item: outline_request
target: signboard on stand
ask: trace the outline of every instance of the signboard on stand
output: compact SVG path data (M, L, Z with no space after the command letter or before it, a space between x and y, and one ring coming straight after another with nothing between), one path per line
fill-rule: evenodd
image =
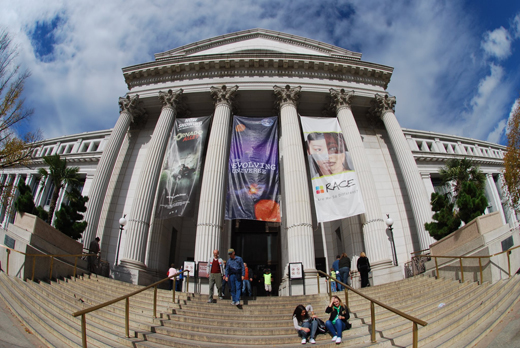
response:
M305 296L305 281L303 268L303 264L300 262L298 263L289 263L289 295L292 296L292 288L291 290L292 281L301 279L303 282L303 292Z
M184 261L184 270L189 270L189 275L190 277L194 277L195 275L195 262L193 261Z

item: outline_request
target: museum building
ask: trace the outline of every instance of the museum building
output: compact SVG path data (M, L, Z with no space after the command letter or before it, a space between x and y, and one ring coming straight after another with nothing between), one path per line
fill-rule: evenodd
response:
M114 129L84 133L45 140L35 151L32 166L6 169L0 176L1 183L12 184L24 179L33 189L36 205L48 206L53 189L51 181L39 180L38 169L45 166L42 157L57 154L79 168L83 183L82 193L89 197L83 243L86 247L97 235L101 240L101 256L109 262L112 277L138 284L148 284L164 277L171 263L180 266L186 261L207 262L216 248L226 260L228 248L233 248L258 275L268 267L274 275L274 284L280 295L289 295L289 264L301 264L306 281L293 281L292 294L316 292L316 270L327 271L337 255L344 252L354 261L364 251L371 262L373 285L405 278L405 264L411 260L411 253L428 248L434 241L423 226L431 220L430 194L447 189L440 184L439 171L450 158L469 158L486 174L486 194L489 204L486 213L499 212L503 222L512 228L518 225L516 212L510 208L503 190L503 158L507 148L497 144L456 136L401 128L395 110L396 98L386 93L394 68L361 60L361 54L315 40L264 29L250 29L196 42L155 55L155 61L123 68L128 93L119 99L120 115L105 115L114 119ZM242 119L276 127L276 181L279 188L274 194L276 217L238 218L227 211L231 181L230 160L235 133L245 129L244 125L233 123ZM302 117L312 117L316 122L337 120L364 208L364 213L328 221L319 218L309 154L302 126ZM171 155L171 139L187 136L197 139L203 132L206 136L198 142L200 155ZM174 199L187 184L189 194L183 203L192 206L186 214L176 214ZM0 208L0 219L5 229L14 217L12 206ZM207 131L182 132L182 128L199 124L207 120ZM193 279L201 292L207 292L204 279ZM247 194L257 193L258 187L249 186ZM123 216L128 222L123 228L118 222ZM394 221L390 230L386 223L388 216ZM161 196L165 191L168 203L163 205ZM165 167L167 162L173 166L166 176ZM58 205L66 199L62 191ZM159 213L170 208L166 216Z

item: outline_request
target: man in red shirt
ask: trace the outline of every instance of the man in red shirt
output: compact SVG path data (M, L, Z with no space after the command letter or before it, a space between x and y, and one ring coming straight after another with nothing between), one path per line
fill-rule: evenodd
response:
M247 267L247 263L244 263L245 273L244 279L242 283L243 283L242 292L244 295L245 297L246 293L247 293L249 297L252 297L252 287L251 289L252 274L251 270Z
M213 303L214 284L217 288L217 294L219 295L219 299L224 299L220 296L222 293L222 278L225 273L223 260L219 256L219 251L214 249L213 254L213 258L209 260L207 267L207 276L209 279L209 294L208 303Z

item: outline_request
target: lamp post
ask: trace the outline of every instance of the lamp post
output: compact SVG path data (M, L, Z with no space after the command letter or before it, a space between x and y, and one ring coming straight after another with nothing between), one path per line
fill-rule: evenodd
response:
M392 228L394 221L389 216L389 214L385 214L387 215L387 219L385 222L390 232L391 242L392 250L394 265L397 266L398 266L398 262L397 260L395 244L394 239L393 230L393 226Z
M125 225L126 225L127 221L125 217L126 217L126 214L124 214L122 218L119 219L119 226L120 224L119 230L119 234L117 246L115 266L117 266L118 262L119 252L120 248L120 244L123 230Z

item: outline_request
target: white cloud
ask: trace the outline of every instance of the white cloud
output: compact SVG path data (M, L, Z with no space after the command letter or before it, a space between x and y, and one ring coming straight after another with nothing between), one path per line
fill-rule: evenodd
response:
M520 98L519 98L515 100L515 101L511 107L510 113L509 114L509 118L508 116L506 127L507 127L506 132L509 132L509 124L511 120L513 117L514 113L517 108L520 108Z
M503 26L492 31L488 31L484 33L484 37L481 45L484 50L489 56L493 56L499 59L504 59L510 56L511 52L511 37L508 31Z
M512 27L512 32L515 38L520 38L520 13L519 13L514 17Z
M361 0L311 1L244 1L222 0L216 6L214 1L158 0L147 2L146 7L136 0L115 0L94 6L87 2L18 0L3 5L0 20L15 35L21 50L20 57L33 74L27 87L27 99L36 108L33 124L43 129L45 137L51 137L113 127L118 117L117 99L127 91L120 68L127 66L152 61L154 54L192 42L235 31L257 27L286 32L322 41L363 53L363 60L395 67L388 91L397 97L397 116L402 126L487 139L505 115L503 111L509 108L512 85L502 67L487 65L481 50L482 32L475 28L475 20L459 2L413 2L401 0L368 2ZM59 15L63 23L55 30L56 42L52 59L43 63L35 57L29 35L36 22L49 21ZM512 50L500 28L488 33L489 54L503 56Z
M497 143L499 143L504 133L504 131L507 125L507 121L504 119L500 121L499 122L495 128L488 136L486 140L490 142Z

